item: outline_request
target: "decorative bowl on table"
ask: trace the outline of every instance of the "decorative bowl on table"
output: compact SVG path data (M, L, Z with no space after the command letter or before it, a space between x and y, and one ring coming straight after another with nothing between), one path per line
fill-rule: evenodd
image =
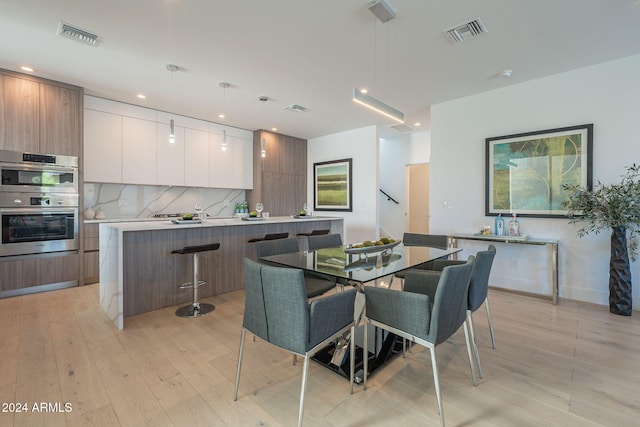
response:
M361 258L351 263L347 264L344 268L344 272L350 272L362 269L371 270L375 267L386 267L392 262L399 260L402 256L400 254L382 253L381 260L380 264L378 264L378 257L365 258Z
M380 240L375 242L370 241L366 241L360 244L355 245L345 248L344 252L348 254L364 254L365 256L376 253L383 252L391 251L393 248L401 243L401 241L396 241L392 239L388 239L384 240Z

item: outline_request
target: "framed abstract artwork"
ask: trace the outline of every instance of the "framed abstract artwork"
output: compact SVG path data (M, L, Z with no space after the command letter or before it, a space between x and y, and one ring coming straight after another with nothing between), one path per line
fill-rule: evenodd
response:
M486 140L485 214L489 216L501 214L505 216L515 213L519 216L530 217L566 218L567 211L563 204L568 198L568 194L563 188L563 184L576 184L592 189L592 152L593 124L581 125L488 138Z

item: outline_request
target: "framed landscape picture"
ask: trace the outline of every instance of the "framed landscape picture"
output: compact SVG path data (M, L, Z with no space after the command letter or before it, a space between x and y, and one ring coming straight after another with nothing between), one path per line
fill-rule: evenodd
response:
M314 210L319 211L352 211L352 158L339 160L314 163Z
M489 138L486 139L485 215L489 216L501 214L506 217L515 212L518 216L541 217L566 217L567 211L563 204L568 198L568 193L562 189L563 184L578 184L588 189L592 189L592 142L593 124L582 125Z

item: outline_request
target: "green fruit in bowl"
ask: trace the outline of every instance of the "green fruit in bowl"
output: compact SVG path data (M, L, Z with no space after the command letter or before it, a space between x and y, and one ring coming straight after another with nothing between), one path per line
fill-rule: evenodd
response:
M251 212L250 212L249 216L252 217L257 217L257 212L253 211Z
M306 211L300 211L299 215L302 216L306 216Z
M192 220L193 218L194 217L190 214L188 213L184 213L186 214L182 214L184 215L182 216L183 220Z

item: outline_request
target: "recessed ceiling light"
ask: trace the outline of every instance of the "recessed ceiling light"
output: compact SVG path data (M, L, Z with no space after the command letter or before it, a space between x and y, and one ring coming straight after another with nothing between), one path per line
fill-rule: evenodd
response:
M146 95L139 93L141 94L137 94L136 97L140 99L146 99Z
M421 125L421 123L419 122L417 122L413 125L416 127L422 126Z
M26 72L35 72L35 71L32 67L26 66L21 66L20 69Z
M273 131L277 131L278 129L274 127L270 129Z
M360 92L364 94L365 94L369 91L367 90L369 89L364 88L360 89Z
M225 117L225 115L223 114L218 114L218 117L224 119Z
M497 74L501 77L507 78L511 77L511 76L513 72L511 69L505 69L501 71Z

